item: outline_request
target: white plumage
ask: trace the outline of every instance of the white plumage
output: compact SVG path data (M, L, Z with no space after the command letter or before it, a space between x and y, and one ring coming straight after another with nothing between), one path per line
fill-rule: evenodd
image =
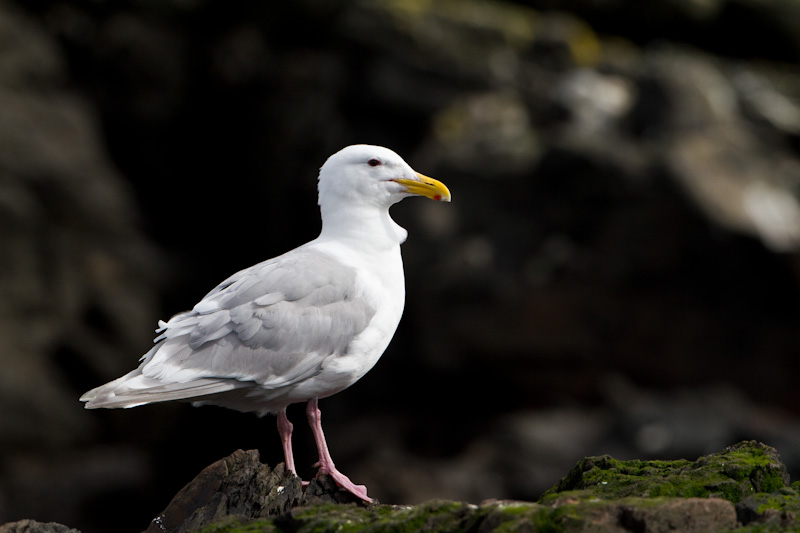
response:
M318 238L284 254L236 273L208 293L194 308L159 323L159 335L137 369L80 397L88 408L126 408L160 401L189 400L196 405L213 404L263 415L276 412L288 468L295 471L291 448L291 426L284 411L289 404L308 401L307 411L320 453L320 473L331 475L340 485L369 502L364 486L357 486L334 468L322 433L317 400L334 394L352 385L374 366L392 338L403 312L405 291L400 246L408 234L389 217L389 207L409 195L422 195L437 200L450 201L450 193L442 183L415 172L393 151L378 146L358 145L348 147L331 156L320 170L318 189L323 228Z

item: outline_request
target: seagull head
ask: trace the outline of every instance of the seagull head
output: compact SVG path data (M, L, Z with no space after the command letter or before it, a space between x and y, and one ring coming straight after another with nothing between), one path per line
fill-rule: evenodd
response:
M350 207L371 206L386 208L408 196L422 196L438 201L449 202L451 197L448 189L443 183L414 171L399 155L387 148L369 145L353 145L345 148L329 157L320 170L318 187L320 207L329 204L338 204Z

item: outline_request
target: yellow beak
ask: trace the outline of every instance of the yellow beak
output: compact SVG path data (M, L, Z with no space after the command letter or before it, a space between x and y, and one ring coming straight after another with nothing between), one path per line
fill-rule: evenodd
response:
M439 181L416 172L418 180L408 179L394 179L393 181L403 185L408 193L427 197L436 201L451 202L451 195L449 189L443 183Z

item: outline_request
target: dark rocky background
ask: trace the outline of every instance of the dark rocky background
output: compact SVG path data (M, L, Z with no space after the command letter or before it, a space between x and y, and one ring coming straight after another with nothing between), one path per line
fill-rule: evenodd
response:
M273 419L180 404L121 411L84 411L77 400L82 392L132 369L151 342L156 321L191 306L225 276L317 236L316 171L328 155L351 143L383 144L397 150L414 168L449 184L455 201L447 206L413 198L393 208L394 218L411 232L404 249L408 293L405 318L377 368L353 388L321 403L336 464L384 503L414 503L437 497L477 502L486 498L535 499L585 455L608 453L620 458L694 458L750 437L777 447L795 480L800 471L800 357L800 3L794 0L531 1L455 0L320 1L229 3L209 0L1 0L0 5L0 394L0 523L27 518L64 523L85 531L140 531L200 469L239 448L258 448L267 464L283 460ZM302 475L313 476L314 448L300 408L295 408L296 452Z

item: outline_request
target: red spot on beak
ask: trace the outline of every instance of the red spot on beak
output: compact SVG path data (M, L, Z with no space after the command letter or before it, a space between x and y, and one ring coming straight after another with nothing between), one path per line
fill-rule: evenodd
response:
M440 195L435 195L434 198L435 201L440 201L442 200L442 196Z

